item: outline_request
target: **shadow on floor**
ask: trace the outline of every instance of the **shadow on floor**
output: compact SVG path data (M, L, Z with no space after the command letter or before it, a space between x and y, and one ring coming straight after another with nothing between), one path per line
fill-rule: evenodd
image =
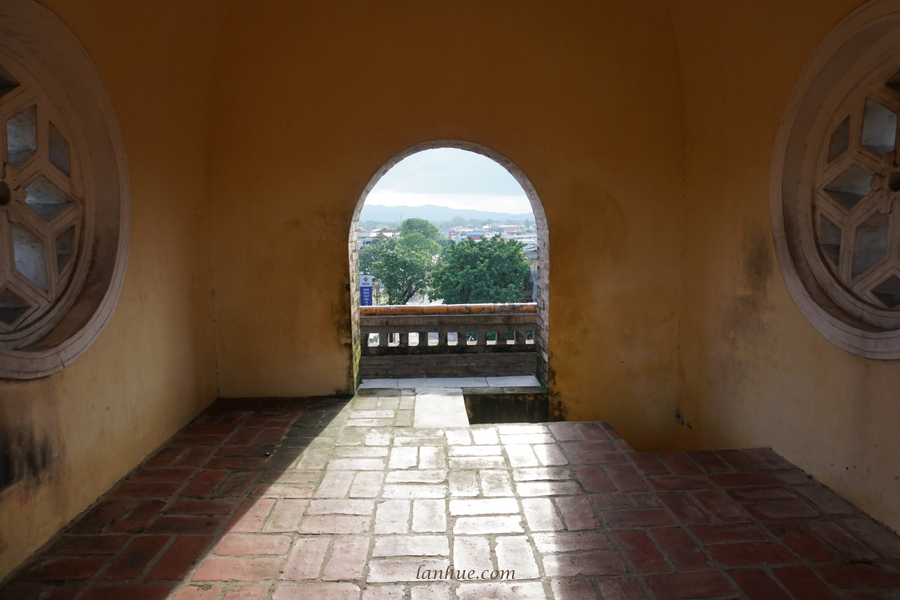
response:
M490 425L440 429L411 428L412 396L396 390L353 398L276 401L218 401L115 486L0 586L0 599L233 600L311 598L439 600L497 598L572 600L590 598L895 598L900 584L900 539L769 449L652 453L635 453L608 423L569 423Z

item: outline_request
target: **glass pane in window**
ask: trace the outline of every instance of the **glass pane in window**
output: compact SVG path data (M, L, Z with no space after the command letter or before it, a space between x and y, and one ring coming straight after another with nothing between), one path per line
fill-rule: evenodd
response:
M871 174L856 165L852 165L833 180L825 187L825 191L845 209L850 210L871 191Z
M7 121L7 139L8 163L15 165L20 164L37 150L37 115L36 106L32 106Z
M848 115L833 133L830 140L828 156L827 160L830 162L842 154L849 146L850 119Z
M14 259L16 269L36 286L44 291L48 291L48 285L44 246L41 240L34 233L15 223L11 228L13 241Z
M26 188L26 194L25 203L29 206L44 219L49 221L73 203L54 185L42 176Z
M861 274L881 259L885 254L887 249L889 226L889 217L877 211L857 227L854 244L852 274L855 277Z
M897 125L897 115L892 111L868 97L865 104L865 112L862 135L862 146L880 156L894 149Z
M30 308L29 304L17 294L11 290L5 289L0 294L0 322L10 325L16 321L22 314Z
M57 269L60 273L69 262L74 253L75 235L75 227L72 226L58 236L56 240L56 252Z
M70 166L69 145L66 139L51 122L49 125L49 158L51 163L64 174L70 175Z
M5 69L0 65L0 97L15 89L19 84L17 80Z
M819 243L823 252L831 261L835 267L839 266L840 251L841 245L841 229L823 214L820 219Z
M889 308L893 308L900 305L900 279L896 275L892 275L874 288L871 292Z

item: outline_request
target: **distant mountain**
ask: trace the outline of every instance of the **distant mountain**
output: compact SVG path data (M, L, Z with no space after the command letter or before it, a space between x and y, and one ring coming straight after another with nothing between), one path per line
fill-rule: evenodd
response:
M532 213L513 214L509 213L489 212L470 209L455 209L436 205L410 206L390 206L364 205L359 218L360 221L399 222L403 219L414 218L421 218L436 223L451 221L455 217L460 216L466 219L478 219L500 221L508 220L520 222L526 219L535 220Z

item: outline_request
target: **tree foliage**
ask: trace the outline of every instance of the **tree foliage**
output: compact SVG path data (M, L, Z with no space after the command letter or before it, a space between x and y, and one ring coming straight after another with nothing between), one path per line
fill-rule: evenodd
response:
M414 227L408 227L405 232L401 224L401 235L398 239L380 236L374 241L362 247L359 253L359 265L360 273L368 273L375 277L383 287L388 304L405 304L415 296L426 292L428 276L440 251L440 245L420 232Z
M441 240L441 233L438 228L426 219L418 218L410 218L403 221L400 226L399 230L401 237L405 237L415 233L420 234L429 239L438 242Z
M529 265L521 250L524 244L513 240L504 240L498 235L478 242L468 239L445 249L438 265L431 274L431 297L441 299L448 304L491 303L518 302L522 296Z
M411 232L413 233L401 234L398 243L412 252L416 252L427 256L433 258L440 253L441 247L436 241L418 232Z

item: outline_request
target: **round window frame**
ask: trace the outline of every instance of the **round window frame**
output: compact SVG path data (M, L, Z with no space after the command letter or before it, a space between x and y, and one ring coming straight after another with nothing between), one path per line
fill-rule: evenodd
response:
M827 160L827 147L830 135L845 117L854 121L852 112L865 112L852 105L874 97L876 102L886 102L876 89L900 70L900 53L895 52L870 70L867 75L847 92L829 115L821 120L822 128L816 127L813 135L819 138L819 142L809 147L819 147L813 171L809 202L802 202L801 208L803 219L811 226L802 228L801 233L804 252L811 258L820 255L820 243L816 228L816 214L831 217L818 209L817 202L813 197L820 193L829 183L823 175L831 168L847 163L863 167L866 172L870 170L860 152L853 158L854 150L848 147L831 161ZM810 266L820 286L842 310L872 327L887 330L900 329L900 309L883 308L863 294L847 289L848 283L842 280L825 261L810 261ZM896 238L900 215L889 216L888 250L885 254L857 275L851 275L851 284L855 286L858 280L870 280L881 271L895 271L900 260L900 255L891 255L892 238ZM864 216L868 219L877 214L884 214L877 208L878 198L874 189L861 200L860 204L867 212L854 208L847 213L861 212L853 218L857 220ZM900 116L900 89L894 92L891 110ZM895 150L878 157L882 162L885 157L893 154ZM876 286L874 281L869 286Z
M866 314L872 310L852 310L860 302L831 277L822 277L830 269L818 251L813 219L815 212L812 197L816 192L817 173L825 132L838 110L857 86L869 81L874 73L894 63L900 68L900 4L899 0L872 0L852 12L828 33L813 53L800 76L788 103L776 140L770 179L770 204L776 253L787 289L801 312L820 334L843 349L866 358L883 359L900 359L900 319L881 311L882 318L874 319Z
M120 296L128 254L130 219L129 183L123 142L109 96L100 74L80 42L57 16L33 0L6 0L0 7L0 56L13 60L40 84L69 129L73 160L77 161L84 193L84 225L79 243L82 254L77 260L78 280L70 279L70 289L58 297L46 314L27 327L27 334L17 340L0 343L0 379L30 379L48 376L63 369L88 350L107 324Z

